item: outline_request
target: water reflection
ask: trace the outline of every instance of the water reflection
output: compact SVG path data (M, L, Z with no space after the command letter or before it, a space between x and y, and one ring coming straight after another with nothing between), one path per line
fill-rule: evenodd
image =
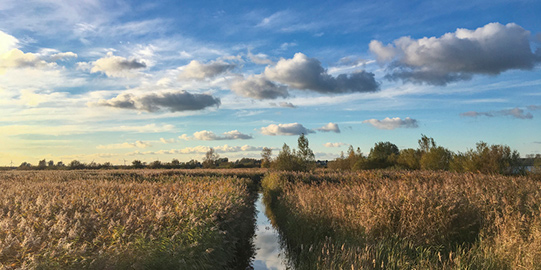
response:
M280 245L279 233L277 231L271 224L270 220L265 214L265 206L263 202L263 195L260 193L256 202L257 215L255 236L253 242L256 249L252 267L257 270L263 270L267 269L276 270L288 269L286 262L286 256Z

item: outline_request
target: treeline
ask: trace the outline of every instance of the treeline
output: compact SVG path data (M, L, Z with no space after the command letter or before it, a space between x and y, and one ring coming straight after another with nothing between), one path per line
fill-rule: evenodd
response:
M455 153L442 146L438 146L432 138L423 135L418 141L419 147L416 149L411 148L399 150L397 146L390 142L377 142L366 157L359 149L355 150L351 145L346 155L343 154L335 160L328 163L329 168L341 170L360 170L393 168L411 170L426 170L464 172L478 172L488 174L512 174L525 173L524 161L516 150L511 150L510 146L500 145L489 145L484 142L477 143L475 149L471 149L463 153L459 152ZM541 165L539 155L536 159L537 166Z
M208 168L257 168L261 167L261 159L245 158L230 162L228 158L218 158L216 154L216 159L212 160L205 160L202 162L195 160L191 160L187 162L181 162L177 159L174 159L170 162L163 162L158 160L147 163L140 160L133 160L130 165L114 165L109 162L101 163L92 162L88 163L84 163L77 160L74 160L66 164L60 161L56 163L52 160L40 160L38 165L33 165L27 162L23 162L15 169L22 170L70 170L93 169L142 169L146 168L153 169L185 169Z
M324 167L337 170L405 169L406 170L425 170L463 172L477 172L487 174L523 174L529 172L541 172L541 155L531 156L525 159L520 157L518 152L505 145L490 145L484 142L477 143L475 148L464 152L455 153L444 147L437 145L433 138L422 135L418 142L418 149L410 148L400 150L396 145L390 142L377 142L367 155L363 154L359 147L355 150L352 145L347 152L336 159L328 162L315 160L315 156L309 145L308 140L303 133L298 140L298 149L292 149L285 143L276 157L272 159L272 149L265 147L262 152L261 159L244 158L231 162L227 157L221 158L212 147L206 154L202 162L195 160L184 162L174 159L170 162L163 162L158 160L147 163L140 160L133 160L130 165L112 165L109 161L102 164L93 162L87 164L74 160L67 164L61 162L55 163L51 160L41 160L36 167L24 161L17 169L26 170L65 169L124 169L129 168L142 169L146 168L153 169L237 168L267 168L285 171L308 171L318 168Z

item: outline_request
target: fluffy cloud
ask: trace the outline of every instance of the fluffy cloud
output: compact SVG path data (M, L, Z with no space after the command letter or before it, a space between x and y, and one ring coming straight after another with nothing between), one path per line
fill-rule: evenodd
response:
M347 144L340 142L335 143L327 142L329 143L325 143L324 146L329 148L333 148L340 147L346 145L347 145Z
M43 60L39 58L36 54L30 53L25 53L18 49L12 49L0 55L0 72L1 72L7 69L14 68L42 68L48 66L54 66L54 64L50 64Z
M2 54L11 50L15 48L17 48L17 44L19 43L18 39L2 31L0 31L0 54Z
M404 119L398 118L400 117L390 118L388 117L382 120L372 119L371 119L363 121L363 123L367 123L379 129L383 129L392 130L398 128L416 128L418 127L417 120L407 117Z
M518 108L504 110L487 112L483 112L471 111L459 114L461 115L459 116L468 117L475 117L484 116L488 117L503 116L509 116L520 119L531 119L534 117L533 116L530 112L526 113L521 109L517 107Z
M105 106L126 109L131 109L150 112L154 112L160 110L168 110L172 112L201 110L213 106L220 106L220 99L207 94L192 94L185 91L180 91L178 92L152 93L137 96L127 93L121 94L114 98L107 100L100 100L96 103L89 105Z
M292 59L282 59L274 66L267 66L262 74L254 75L244 79L235 81L231 85L231 90L239 95L256 99L275 99L279 97L285 98L289 96L288 88L303 90L313 91L324 94L333 94L357 92L372 92L379 89L379 85L374 78L374 74L364 71L359 71L349 74L341 74L335 77L331 76L321 65L320 61L314 58L309 58L305 55L301 53L296 53Z
M146 68L146 64L135 59L129 60L123 57L118 56L114 56L112 52L109 52L106 57L101 58L94 62L90 71L92 73L98 73L100 72L105 74L109 77L121 77L128 78L132 77L137 76L137 72L133 72L140 69Z
M249 97L255 99L275 99L281 97L285 98L289 96L288 92L287 87L277 84L267 79L261 75L251 75L247 79L234 81L231 85L231 90L237 94L241 96Z
M317 129L318 131L325 132L331 132L340 133L340 128L339 130L338 124L334 123L328 123L328 124Z
M267 78L287 85L291 88L302 90L309 90L321 93L337 93L360 92L369 92L376 91L379 86L374 78L374 74L364 71L360 71L350 74L341 74L336 77L331 76L327 72L321 65L320 61L314 58L309 58L305 55L301 53L296 53L292 59L282 59L273 67L266 67L264 74Z
M151 146L151 144L147 142L141 141L138 140L137 142L131 143L126 142L121 144L117 144L101 145L97 146L97 149L117 149L136 148L146 148Z
M261 128L260 132L265 135L277 136L278 135L298 135L305 134L314 133L314 131L306 128L301 124L297 123L290 123L288 124L272 124L266 127Z
M217 135L213 132L211 131L204 130L193 133L193 137L191 137L186 134L179 136L180 139L187 140L202 140L206 141L223 140L236 140L240 139L241 140L250 139L254 138L250 135L244 134L240 132L237 130L226 132L221 135Z
M513 23L505 25L497 23L491 23L474 30L458 29L453 33L448 33L438 38L434 37L418 39L413 39L409 37L402 37L385 46L380 41L374 40L369 44L369 48L377 57L380 62L390 62L389 68L391 72L385 77L392 80L399 80L436 85L445 85L451 81L467 80L476 74L483 74L496 75L507 70L514 69L528 70L533 68L536 62L541 61L541 49L533 53L529 43L530 32Z
M183 67L182 71L179 76L180 79L192 79L203 80L207 78L212 78L218 75L235 68L235 64L228 63L221 61L215 61L204 64L196 60L192 60L189 64Z

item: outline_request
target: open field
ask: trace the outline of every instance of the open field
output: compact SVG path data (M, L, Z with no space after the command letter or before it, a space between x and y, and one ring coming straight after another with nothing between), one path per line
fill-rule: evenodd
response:
M282 172L254 169L236 170L138 170L6 171L0 173L0 269L245 269L254 253L254 203L261 184L267 209L266 213L278 230L293 269L538 269L541 264L541 183L537 178L424 171L384 171L336 172L325 170L310 172Z
M266 211L281 233L292 264L298 269L539 269L541 265L541 182L524 177L489 176L477 174L459 174L444 172L365 171L356 173L333 173L329 172L307 173L270 173L262 182L266 202L271 208Z
M125 171L45 171L1 172L0 180L0 269L34 268L45 269L200 269L236 268L247 264L250 253L250 239L253 233L254 205L254 182L249 178L239 178L231 174L244 175L244 171L229 171L230 177L219 171L199 171L195 172L177 171L129 170ZM258 173L250 170L248 177L257 177Z

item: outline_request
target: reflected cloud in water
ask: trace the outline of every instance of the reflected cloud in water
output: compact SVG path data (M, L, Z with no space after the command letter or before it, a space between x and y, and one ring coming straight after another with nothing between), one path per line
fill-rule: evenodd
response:
M256 253L253 261L252 268L258 270L277 270L288 269L286 262L285 255L280 245L279 235L276 229L272 227L270 221L265 214L265 206L262 199L262 194L259 194L258 200L256 202L257 216L255 238L254 236L253 242L256 249Z

